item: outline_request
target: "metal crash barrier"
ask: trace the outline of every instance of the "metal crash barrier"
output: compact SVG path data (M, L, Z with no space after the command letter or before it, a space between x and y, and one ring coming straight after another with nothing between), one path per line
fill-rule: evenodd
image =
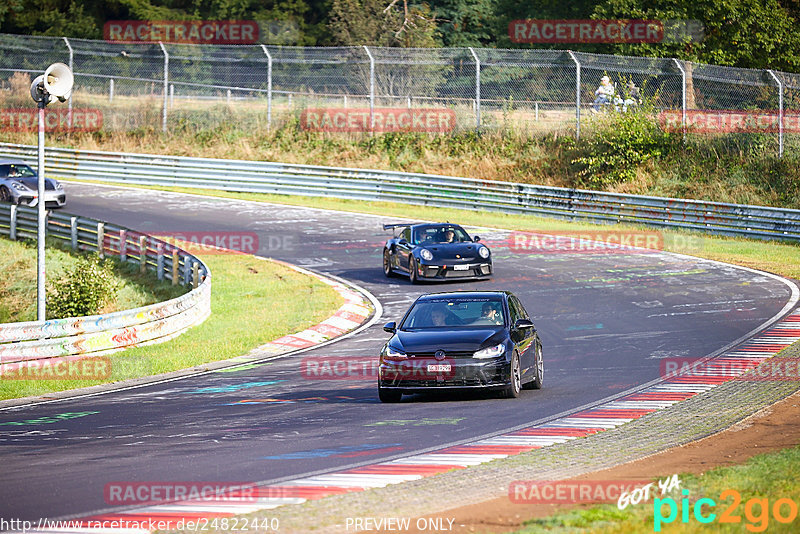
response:
M191 287L190 291L174 299L134 309L93 316L0 324L0 370L33 360L61 357L69 358L102 355L129 347L166 341L203 322L210 314L211 277L208 268L200 259L176 246L153 237L118 226L88 218L57 212L48 212L47 237L60 241L75 250L93 250L102 255L117 255L121 261L139 265L140 271L153 271L159 280L167 280ZM30 207L0 204L0 235L13 239L36 239L37 211Z
M692 230L710 234L793 241L800 241L800 210L622 194L425 174L247 161L136 154L48 148L48 173L59 178L91 180L114 183L171 186L249 192L395 202L441 207L529 214L578 221L601 223L630 223L656 227ZM0 155L19 158L35 164L35 146L0 144Z

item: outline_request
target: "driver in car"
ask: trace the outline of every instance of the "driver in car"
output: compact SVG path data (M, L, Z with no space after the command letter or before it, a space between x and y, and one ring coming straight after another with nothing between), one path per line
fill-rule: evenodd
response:
M483 303L482 310L481 319L487 320L491 323L498 325L502 325L503 323L502 316L500 312L499 307L497 303L489 302Z

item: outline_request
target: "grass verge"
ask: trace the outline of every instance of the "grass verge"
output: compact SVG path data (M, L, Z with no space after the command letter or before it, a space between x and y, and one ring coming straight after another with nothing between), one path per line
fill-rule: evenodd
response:
M0 380L0 400L37 395L164 373L239 356L260 345L287 334L301 330L319 322L333 313L343 302L342 298L329 286L314 278L278 264L247 255L198 255L210 268L212 275L212 315L202 324L192 328L177 338L164 344L132 348L110 356L112 373L109 380Z
M677 516L670 522L665 522L671 511L669 504L663 504L661 514L657 514L654 501L637 505L631 505L620 511L614 503L567 511L544 518L527 521L524 528L517 531L518 534L528 534L544 532L563 533L577 531L608 534L665 532L674 533L715 532L797 532L797 514L800 479L797 475L797 467L800 463L800 446L753 457L744 464L711 470L701 475L680 475L681 488L690 492L685 496L676 490L660 498L665 500L674 499ZM716 515L713 521L703 525L695 515L695 505L700 498L712 499L715 505L705 501L702 507L702 516ZM776 518L775 505L781 498L777 513L784 518L792 517L791 521L782 523ZM688 516L683 516L683 498L688 498ZM720 520L727 509L732 522L724 523ZM737 494L724 494L724 490L734 490ZM741 502L735 501L738 493Z
M15 241L0 238L0 272L4 273L0 280L0 323L32 321L36 321L36 247L35 242L25 240ZM173 286L168 282L158 282L151 274L140 274L136 265L115 263L114 272L120 286L114 298L98 312L104 314L116 311L135 308L174 298L185 292L182 286ZM49 241L46 250L47 282L54 281L74 267L81 255L71 250L60 247L58 241Z
M554 232L561 231L590 233L612 230L616 232L648 230L659 232L663 238L663 250L690 255L765 271L791 278L800 279L800 245L740 238L703 235L699 233L673 230L658 230L637 225L622 224L616 225L602 225L578 222L571 222L529 215L506 214L487 211L475 211L417 206L386 202L371 202L319 197L307 197L234 192L174 187L161 187L133 185L133 187L221 197L334 210L382 215L388 218L400 217L457 222L464 225L480 227L489 227L531 232Z

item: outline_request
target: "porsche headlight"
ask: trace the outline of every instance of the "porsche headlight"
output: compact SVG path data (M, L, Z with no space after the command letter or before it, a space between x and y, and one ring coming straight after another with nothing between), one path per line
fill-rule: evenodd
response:
M63 185L59 182L55 182L55 189L58 190L62 190L64 189Z
M495 358L500 356L506 351L503 343L477 351L473 355L474 358L481 359Z
M489 249L487 247L483 246L479 248L478 252L481 257L481 258L485 259L489 257L490 253Z
M12 187L18 191L24 191L28 189L25 185L21 183L16 181L9 182Z
M421 258L427 261L429 261L433 259L433 255L431 251L425 248L421 249L420 254Z

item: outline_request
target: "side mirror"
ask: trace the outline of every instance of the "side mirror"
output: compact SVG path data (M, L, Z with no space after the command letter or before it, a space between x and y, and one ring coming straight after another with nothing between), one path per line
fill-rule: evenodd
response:
M514 325L514 329L519 329L534 328L534 325L532 321L528 319L521 318L516 321Z
M392 321L387 323L383 326L384 331L391 333L395 333L396 331L396 322Z
M481 238L480 237L476 235L475 237L474 235L473 241L475 242L479 242Z
M408 243L408 241L406 239L402 238L398 241L398 244L403 245L407 245Z

